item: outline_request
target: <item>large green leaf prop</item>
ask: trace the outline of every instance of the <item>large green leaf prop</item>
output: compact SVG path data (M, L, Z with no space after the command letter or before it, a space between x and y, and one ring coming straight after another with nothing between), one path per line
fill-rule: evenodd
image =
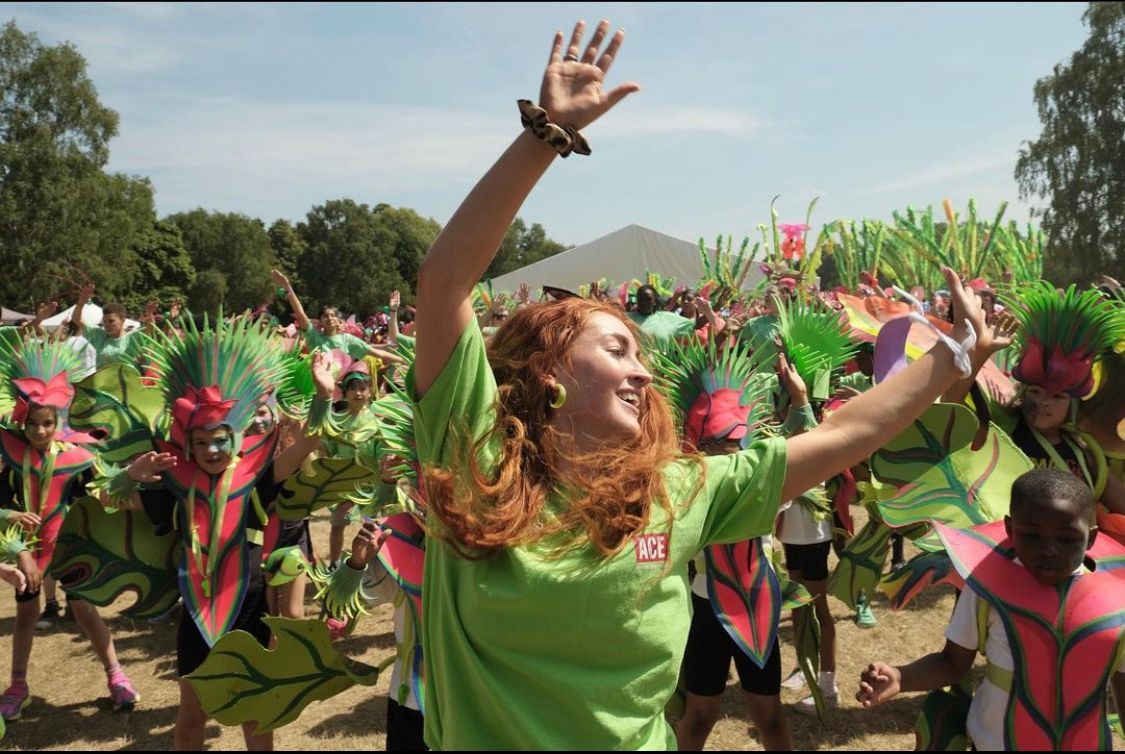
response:
M159 537L154 534L152 524L143 511L107 512L94 497L84 497L72 504L61 527L49 571L67 593L99 606L110 606L123 592L133 592L137 596L135 603L121 612L124 616L137 619L149 619L163 615L174 606L179 597L175 568L176 536L171 532Z
M1011 486L1015 479L1032 468L1032 464L1004 432L991 425L981 448L974 450L972 444L979 425L974 413L962 405L936 404L873 455L870 464L872 475L884 485L892 485L894 492L879 495L878 506L883 519L890 527L897 528L936 520L957 529L997 520L1007 513Z
M355 685L372 686L378 681L379 673L395 661L393 655L376 667L346 659L334 648L326 625L322 621L266 617L265 621L277 639L276 649L265 649L249 632L235 631L224 636L213 646L204 663L187 678L195 690L205 711L220 723L233 726L251 722L256 723L256 735L270 732L295 720L310 703L329 699Z
M152 449L151 439L153 430L164 407L164 400L159 390L144 385L140 373L129 364L116 364L96 372L75 385L75 394L68 417L70 426L83 431L104 433L107 438L98 452L104 461L117 465L127 463L134 456Z
M277 513L282 520L300 520L309 516L312 512L344 501L356 494L358 485L377 480L374 472L354 459L321 458L313 461L311 472L303 472L288 479L284 484L276 501Z
M888 553L891 531L877 516L872 516L864 526L848 543L840 555L839 562L829 581L828 591L854 610L859 595L872 596L880 581Z
M915 722L915 730L916 740L915 751L964 751L968 749L967 720L972 698L971 692L966 689L964 684L958 684L951 687L932 691L925 697L922 708Z

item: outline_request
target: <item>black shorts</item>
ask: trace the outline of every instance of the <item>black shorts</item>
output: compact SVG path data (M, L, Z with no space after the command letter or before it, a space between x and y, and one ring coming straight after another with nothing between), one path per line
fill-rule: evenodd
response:
M748 693L766 696L779 695L781 684L781 666L779 645L776 639L764 668L760 668L741 650L716 617L709 601L692 593L693 615L683 662L683 675L687 692L701 696L720 696L726 687L732 658L737 670L741 686Z
M274 549L279 549L291 546L299 546L301 551L311 563L313 559L313 554L310 535L309 521L307 518L296 521L281 520L280 525L279 537Z
M785 559L787 569L799 572L803 581L820 581L828 579L828 557L831 547L831 541L818 543L799 545L784 544Z
M26 591L22 594L17 592L14 594L16 603L22 603L34 601L40 596L40 589L34 592ZM72 602L78 602L82 601L81 598L66 593L66 599L68 604Z
M387 701L386 751L429 751L423 740L424 720L421 712L399 704L389 695Z
M231 630L242 630L248 632L263 646L269 646L270 630L262 619L268 612L265 587L260 568L254 567L249 587L242 607ZM186 607L181 613L179 621L177 647L177 674L183 677L193 672L202 665L211 649L197 627ZM260 559L260 548L251 548L252 556L251 562L257 564Z

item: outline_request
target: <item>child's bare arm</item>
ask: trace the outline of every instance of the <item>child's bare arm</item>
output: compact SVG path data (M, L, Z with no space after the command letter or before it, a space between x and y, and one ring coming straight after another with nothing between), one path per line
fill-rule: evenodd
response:
M860 688L855 696L865 709L878 706L901 692L933 690L959 682L970 669L976 654L975 650L965 648L948 640L943 650L923 657L906 666L895 667L879 662L872 663L861 675Z

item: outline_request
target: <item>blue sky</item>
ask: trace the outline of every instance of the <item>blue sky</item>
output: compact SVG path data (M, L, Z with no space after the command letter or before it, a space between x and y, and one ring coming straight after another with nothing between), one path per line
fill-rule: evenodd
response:
M303 5L119 3L79 4L0 3L0 14L51 43L69 39L85 57L102 101L121 113L120 135L111 143L111 169L151 178L161 214L198 207L299 221L312 205L337 197L409 207L444 223L468 189L518 131L517 97L536 97L553 30L606 17L629 33L608 82L637 81L644 87L586 132L595 154L557 162L520 214L566 244L579 244L633 222L691 240L752 233L776 194L782 221L801 221L809 200L819 195L814 226L841 217L889 217L893 209L975 198L987 214L1010 199L1009 217L1027 220L1012 175L1019 146L1040 133L1032 86L1084 42L1083 4L621 5L609 4Z

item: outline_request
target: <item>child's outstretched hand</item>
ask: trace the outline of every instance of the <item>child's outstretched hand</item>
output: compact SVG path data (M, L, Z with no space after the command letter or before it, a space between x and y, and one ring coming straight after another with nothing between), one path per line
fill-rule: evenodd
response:
M901 675L899 669L881 662L876 662L871 664L861 674L859 690L856 695L857 700L864 709L876 707L893 697L900 691Z
M18 594L22 594L26 591L27 585L27 577L22 571L15 567L8 564L0 564L0 579L11 584L15 589Z

